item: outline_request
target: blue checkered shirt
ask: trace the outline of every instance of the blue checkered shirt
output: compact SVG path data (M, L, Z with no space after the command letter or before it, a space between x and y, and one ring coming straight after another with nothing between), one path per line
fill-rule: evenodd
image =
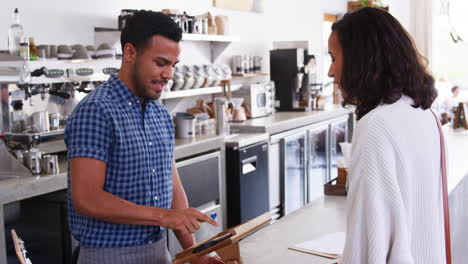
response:
M103 161L107 164L105 179L104 190L112 194L139 205L152 206L169 209L172 201L172 169L174 142L174 130L171 118L165 107L155 101L147 101L144 114L141 106L141 102L117 76L111 75L108 81L84 98L76 107L66 123L65 138L68 159L79 157L89 157ZM163 237L165 233L164 227L118 224L102 221L79 214L74 210L72 198L68 187L68 218L71 231L74 237L85 247L100 248L109 248L147 245L157 241ZM68 173L68 183L70 187L70 173Z

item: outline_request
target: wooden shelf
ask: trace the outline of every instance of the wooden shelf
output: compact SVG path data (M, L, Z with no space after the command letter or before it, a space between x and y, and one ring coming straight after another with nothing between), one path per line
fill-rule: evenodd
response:
M241 40L238 36L220 35L197 34L190 34L184 33L183 36L182 40L189 41L201 41L220 42L237 42Z
M169 99L185 97L202 95L220 93L222 92L222 87L220 86L216 86L214 87L210 87L193 89L181 90L175 91L165 92L161 95L161 99ZM241 86L242 85L231 85L231 91L239 90Z
M265 76L270 75L266 73L248 73L246 74L232 74L233 77L250 77Z

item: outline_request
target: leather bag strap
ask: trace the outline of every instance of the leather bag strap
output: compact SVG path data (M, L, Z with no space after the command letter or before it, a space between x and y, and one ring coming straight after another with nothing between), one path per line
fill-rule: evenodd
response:
M442 181L443 204L444 216L445 245L446 253L446 263L451 264L451 250L450 227L449 214L448 195L447 178L446 167L445 144L441 125L439 120L436 114L431 110L436 120L440 136L441 156Z

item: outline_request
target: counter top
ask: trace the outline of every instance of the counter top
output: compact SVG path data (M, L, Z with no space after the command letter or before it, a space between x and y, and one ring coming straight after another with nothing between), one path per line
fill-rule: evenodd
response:
M52 175L45 175L28 177L14 178L7 179L0 182L0 206L4 204L29 198L41 195L60 190L67 189L67 172L58 174Z
M241 241L240 248L241 255L245 263L265 264L282 263L290 263L299 264L303 263L314 264L324 264L335 263L336 260L329 259L288 249L287 247L300 243L317 238L323 235L336 232L344 232L346 229L346 198L342 196L327 196L317 200L306 206L284 217Z
M269 139L269 134L267 133L259 133L251 134L245 133L247 134L242 133L244 134L234 134L226 137L225 139L225 143L227 147L237 147L239 148L253 144L263 141L268 141Z
M201 137L190 138L184 139L175 139L175 143L174 156L176 160L187 157L215 149L224 147L224 136L203 136Z
M0 181L0 205L6 204L12 202L25 199L44 194L68 188L67 187L67 169L68 165L65 159L60 162L60 170L62 173L54 175L45 175L25 177L15 177L13 174L11 178L5 179ZM178 159L194 155L211 150L224 147L224 137L220 136L209 136L205 137L198 137L191 139L175 139L175 149L174 154L176 159Z
M342 116L352 112L337 105L332 105L328 110L314 110L306 112L277 112L269 116L265 117L250 119L241 123L233 123L229 126L234 133L265 133L274 134L315 123L326 120Z
M465 176L468 176L468 130L458 129L455 131L451 125L444 125L443 128L444 135L446 143L447 154L446 158L447 162L447 171L448 175L447 180L447 184L449 193L451 193L454 189L461 181Z

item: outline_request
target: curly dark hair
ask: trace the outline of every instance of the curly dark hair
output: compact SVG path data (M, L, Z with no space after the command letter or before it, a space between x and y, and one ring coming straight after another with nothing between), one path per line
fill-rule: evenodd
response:
M410 35L396 19L386 11L378 8L365 7L344 15L344 17L332 25L332 31L337 33L338 38L343 54L343 65L341 79L341 87L346 93L343 105L356 105L356 115L358 120L382 103L391 104L397 101L404 94L410 97L415 101L413 106L428 110L437 96L437 91L434 85L434 79L427 69L427 60L419 54Z
M134 12L126 22L121 34L121 39L122 51L126 43L131 43L138 51L145 48L148 40L155 35L160 35L175 41L178 42L182 39L182 29L175 23L173 19L164 13L144 10L139 10Z

